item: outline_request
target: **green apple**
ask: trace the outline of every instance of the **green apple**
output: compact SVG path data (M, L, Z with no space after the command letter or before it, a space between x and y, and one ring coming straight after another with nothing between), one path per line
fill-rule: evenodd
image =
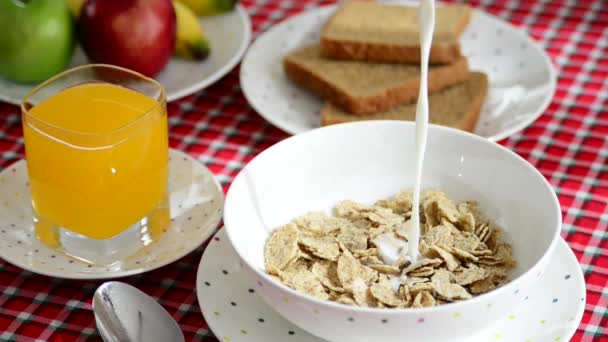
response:
M22 83L40 82L63 70L70 60L75 46L75 38L74 27L69 9L65 1L61 0L0 0L0 21L2 29L0 31L0 76Z

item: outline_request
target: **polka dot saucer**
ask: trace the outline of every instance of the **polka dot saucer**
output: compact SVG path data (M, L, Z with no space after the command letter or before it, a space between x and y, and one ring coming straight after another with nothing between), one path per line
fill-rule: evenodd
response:
M281 317L263 302L256 294L257 283L252 284L244 274L240 262L222 228L215 236L208 245L199 265L197 277L197 297L202 312L209 326L221 342L253 341L282 342L321 342L322 340L305 332ZM568 341L574 333L582 317L585 304L585 285L582 271L573 253L565 242L561 238L551 261L535 289L529 293L521 293L517 291L513 294L514 300L520 302L509 315L493 325L467 339L468 342L508 341L541 342ZM385 324L392 324L389 320L378 321L378 330ZM419 324L425 324L424 319L419 319ZM323 311L314 313L323 316Z
M475 9L470 22L460 39L462 53L467 58L470 69L486 72L489 79L489 89L475 133L494 141L501 140L528 126L540 116L550 103L556 88L556 72L547 53L530 37L523 31L492 15ZM321 31L325 23L336 10L335 4L307 10L276 25L258 37L244 57L240 71L240 83L245 96L253 108L270 123L292 134L297 134L320 127L320 114L323 104L322 100L288 80L284 73L282 59L289 52L303 46L319 43ZM404 0L391 0L392 4L417 5L420 1Z
M224 198L222 189L209 170L201 163L184 153L176 150L169 150L169 184L171 215L171 226L158 241L146 247L134 255L127 258L116 266L103 267L92 265L64 255L41 243L35 238L33 230L31 202L28 186L27 166L25 160L20 160L2 171L0 175L0 258L12 264L35 273L54 277L74 279L106 279L138 274L164 266L186 255L206 241L215 230L221 218Z

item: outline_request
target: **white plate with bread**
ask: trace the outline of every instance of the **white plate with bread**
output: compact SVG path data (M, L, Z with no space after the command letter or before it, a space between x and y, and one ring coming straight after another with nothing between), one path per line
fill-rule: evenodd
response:
M419 52L416 8L392 4L357 1L350 1L342 4L315 8L279 23L260 36L251 46L241 65L241 87L250 104L262 116L276 126L294 135L324 125L363 120L414 120L419 80ZM556 73L546 52L521 30L489 14L461 5L437 6L436 24L429 71L430 122L470 131L494 141L508 137L534 122L549 105L556 88Z

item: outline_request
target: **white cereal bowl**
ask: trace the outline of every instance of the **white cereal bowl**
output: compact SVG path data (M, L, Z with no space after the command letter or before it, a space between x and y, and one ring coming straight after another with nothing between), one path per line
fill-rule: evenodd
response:
M318 300L290 289L269 277L264 268L264 245L272 230L309 211L329 211L339 201L349 199L369 203L391 196L402 189L413 187L415 125L409 122L371 121L325 127L289 138L271 147L252 160L234 180L225 200L224 224L231 243L242 260L245 271L258 286L258 294L279 314L308 332L333 342L406 341L442 341L463 338L486 327L512 310L519 292L527 292L543 272L558 240L561 224L561 213L557 197L548 182L535 168L514 153L499 145L472 134L438 126L430 126L422 186L441 189L457 200L473 199L479 201L482 211L504 228L506 237L512 245L518 265L512 274L513 281L499 289L469 300L437 307L416 309L393 309L359 308Z

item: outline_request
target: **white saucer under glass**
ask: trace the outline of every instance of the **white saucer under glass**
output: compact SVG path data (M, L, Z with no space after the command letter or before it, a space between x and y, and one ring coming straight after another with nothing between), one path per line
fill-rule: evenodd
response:
M221 218L224 198L221 187L212 174L203 164L182 152L171 149L169 155L169 201L171 217L170 227L155 241L136 253L110 266L97 266L66 255L38 241L35 236L30 196L28 186L27 164L25 160L21 160L4 169L0 174L0 258L12 264L35 273L55 277L77 279L102 279L119 277L141 273L164 266L186 255L199 246L213 234Z

